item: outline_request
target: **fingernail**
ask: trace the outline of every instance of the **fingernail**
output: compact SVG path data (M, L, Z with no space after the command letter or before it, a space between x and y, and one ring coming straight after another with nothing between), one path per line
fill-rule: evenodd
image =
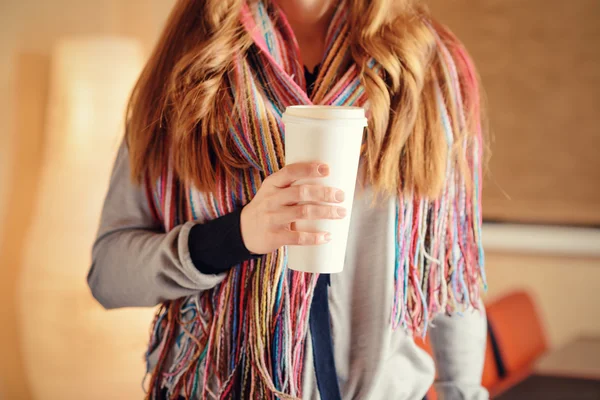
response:
M343 218L344 217L347 215L347 210L344 208L338 208L337 211L338 216Z
M326 242L327 242L331 241L332 237L330 233L326 233L323 237L323 241Z
M345 193L343 191L339 190L337 190L334 196L336 201L340 202L344 201L345 197Z
M329 166L324 164L318 166L318 172L321 176L325 176L329 174Z

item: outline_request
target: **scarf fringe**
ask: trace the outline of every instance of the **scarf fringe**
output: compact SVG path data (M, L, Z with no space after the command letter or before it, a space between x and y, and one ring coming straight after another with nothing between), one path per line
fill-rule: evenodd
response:
M462 47L448 48L441 36L446 35L449 42L456 42L449 32L429 26L436 39L440 55L443 59L445 81L453 83L449 91L452 96L447 104L439 86L436 87L437 101L442 123L446 136L449 154L454 148L454 139L458 136L454 126L461 130L468 129L462 95L463 91L468 90L471 98L476 99L474 116L477 135L471 147L465 142L462 147L468 160L467 177L461 175L459 166L448 161L443 195L434 201L424 198L417 198L413 195L400 196L396 210L396 240L395 295L391 321L394 329L401 327L416 335L426 336L428 323L435 314L442 312L451 313L464 311L468 308L479 309L480 289L487 289L481 233L481 185L482 131L478 108L479 96L473 65ZM460 71L466 75L466 84L461 87L456 59L464 65ZM458 121L453 125L448 113L448 107L452 107L457 111Z

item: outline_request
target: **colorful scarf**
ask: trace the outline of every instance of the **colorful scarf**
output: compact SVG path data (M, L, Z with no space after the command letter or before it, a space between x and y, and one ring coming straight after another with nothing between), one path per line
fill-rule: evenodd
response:
M157 315L148 353L159 354L157 363L153 369L148 398L156 398L160 390L165 388L171 398L228 398L245 399L300 398L302 394L302 375L309 311L317 276L288 270L286 266L286 249L282 249L231 269L222 283L213 289L192 297L166 302ZM236 55L233 69L228 78L233 99L223 111L230 115L230 132L234 151L253 167L233 173L217 172L218 187L214 193L200 193L189 184L178 180L171 167L167 166L150 199L166 231L190 220L209 220L232 212L250 201L264 179L284 166L284 148L282 114L287 106L302 104L346 106L368 106L359 68L353 62L349 52L349 35L345 12L341 6L333 18L327 34L326 59L322 62L312 98L308 98L297 42L284 16L270 18L275 12L259 2L255 10L243 9L242 22L255 42L247 54ZM469 156L475 189L467 196L466 184L455 165L448 164L445 188L441 197L434 200L408 195L399 196L397 203L395 289L390 329L401 327L412 333L422 334L434 313L458 310L478 303L480 285L485 281L480 243L480 169L481 149L480 142ZM439 89L438 100L449 148L453 146L454 131L447 112L448 105L462 111L461 90L475 90L475 78L470 74L471 88L459 85L456 58L461 66L470 66L468 59L460 50L447 48L433 28L453 98L445 102ZM459 128L466 125L465 116L460 114ZM376 62L371 61L368 68L377 68Z

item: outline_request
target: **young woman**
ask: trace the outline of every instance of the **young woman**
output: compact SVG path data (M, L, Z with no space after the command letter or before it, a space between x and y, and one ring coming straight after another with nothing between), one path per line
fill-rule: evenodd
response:
M118 154L101 221L88 280L94 296L107 308L162 305L156 318L147 355L150 399L422 399L434 379L434 363L412 338L429 333L437 367L436 389L447 399L484 399L488 393L480 386L486 333L479 301L480 286L485 286L480 245L480 168L482 149L477 80L470 61L460 43L413 0L178 0L159 43L142 74L130 101L126 138ZM285 245L319 245L331 239L327 233L295 232L293 222L302 219L344 218L348 211L338 206L345 194L333 187L291 185L301 178L327 176L330 167L317 163L284 165L282 113L287 105L310 104L366 107L369 120L362 151L361 177L354 204L345 270L330 277L287 270Z

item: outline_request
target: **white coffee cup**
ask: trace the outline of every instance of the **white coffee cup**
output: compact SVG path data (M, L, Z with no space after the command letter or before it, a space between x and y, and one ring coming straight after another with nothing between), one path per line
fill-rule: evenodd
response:
M307 232L329 232L332 237L330 243L313 246L288 246L288 267L293 270L314 273L335 273L343 271L353 201L364 129L367 125L364 108L355 107L314 106L292 106L287 108L283 116L285 127L285 143L286 165L301 162L320 162L328 165L330 169L329 177L301 180L294 184L315 184L333 187L343 190L345 194L345 201L339 205L347 209L347 216L340 220L320 220L312 221L304 220L296 222L295 230Z

